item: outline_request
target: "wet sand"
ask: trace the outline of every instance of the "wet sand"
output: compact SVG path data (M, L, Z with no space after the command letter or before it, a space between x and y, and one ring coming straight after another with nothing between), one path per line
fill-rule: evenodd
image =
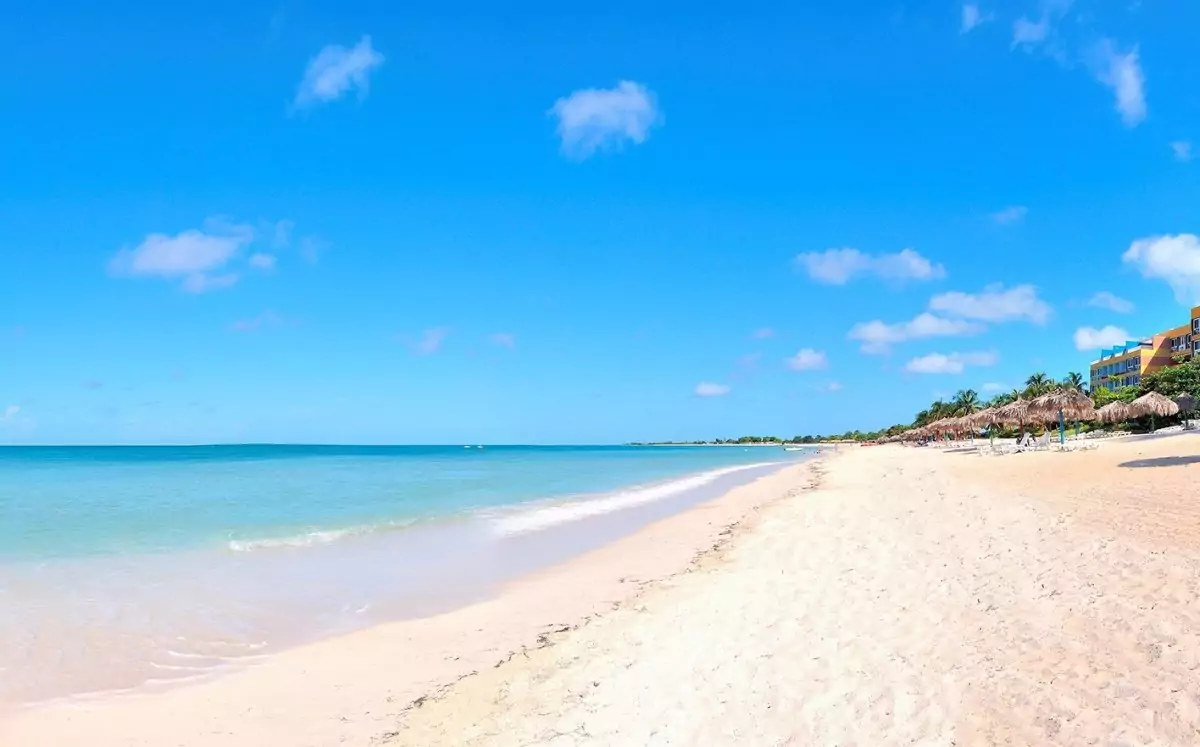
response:
M444 614L383 625L279 653L254 666L220 678L182 687L174 682L160 692L141 690L134 694L65 701L0 714L0 745L110 746L219 745L375 745L396 726L409 704L475 671L483 671L524 648L538 646L543 637L610 610L650 582L686 570L698 552L726 539L727 528L778 497L796 492L811 479L810 466L790 466L663 519L671 505L651 504L634 510L660 514L660 520L631 535L506 586L497 597ZM624 533L623 518L598 516L600 536Z
M815 467L791 468L521 583L492 601L427 620L389 625L286 653L239 675L170 693L25 712L0 731L0 744L111 745L720 745L851 744L874 745L1190 745L1200 743L1200 436L1104 443L1099 452L1022 454L999 457L894 447L851 448Z

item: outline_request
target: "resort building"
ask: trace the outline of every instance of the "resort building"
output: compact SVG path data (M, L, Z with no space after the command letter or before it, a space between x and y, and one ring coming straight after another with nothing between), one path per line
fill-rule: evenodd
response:
M1098 360L1092 362L1090 366L1090 385L1091 389L1104 388L1112 390L1123 387L1139 385L1143 376L1176 363L1176 357L1200 356L1200 305L1191 309L1189 322L1142 339L1125 341L1122 345L1103 349Z

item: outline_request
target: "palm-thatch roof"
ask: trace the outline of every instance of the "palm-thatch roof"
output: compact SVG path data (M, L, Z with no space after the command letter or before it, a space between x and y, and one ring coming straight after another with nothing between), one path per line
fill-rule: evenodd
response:
M988 408L967 416L973 428L979 428L992 425L996 423L996 415L999 408Z
M1131 414L1129 405L1121 401L1114 401L1100 408L1096 412L1096 419L1102 422L1113 423L1125 421L1130 419L1135 416Z
M1158 392L1150 392L1132 401L1130 405L1130 410L1134 417L1149 415L1162 416L1171 416L1179 413L1180 409L1178 404Z
M1028 408L1031 416L1048 421L1057 420L1060 411L1065 419L1076 420L1090 420L1095 418L1095 408L1091 398L1079 390L1067 388L1059 388L1038 397L1031 401Z
M993 416L995 423L1007 425L1022 425L1031 421L1028 409L1029 402L1021 398L1014 401L997 409Z

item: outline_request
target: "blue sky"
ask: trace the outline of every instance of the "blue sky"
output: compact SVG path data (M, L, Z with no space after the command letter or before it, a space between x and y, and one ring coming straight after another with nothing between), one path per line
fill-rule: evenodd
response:
M1187 322L1186 304L1200 302L1200 160L1200 103L1194 39L1200 8L1153 2L1055 2L1034 3L885 2L781 8L778 3L441 4L215 3L201 7L151 3L16 5L0 31L0 98L8 115L0 125L0 442L591 442L843 431L905 422L936 395L1013 386L1033 370L1085 372L1095 346Z

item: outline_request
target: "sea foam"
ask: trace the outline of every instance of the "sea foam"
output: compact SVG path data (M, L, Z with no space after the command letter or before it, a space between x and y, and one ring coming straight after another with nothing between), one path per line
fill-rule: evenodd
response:
M771 461L712 470L672 481L625 490L603 497L524 509L493 520L492 528L499 535L513 535L544 530L555 526L646 504L670 498L713 482L723 476L747 470L770 466Z

